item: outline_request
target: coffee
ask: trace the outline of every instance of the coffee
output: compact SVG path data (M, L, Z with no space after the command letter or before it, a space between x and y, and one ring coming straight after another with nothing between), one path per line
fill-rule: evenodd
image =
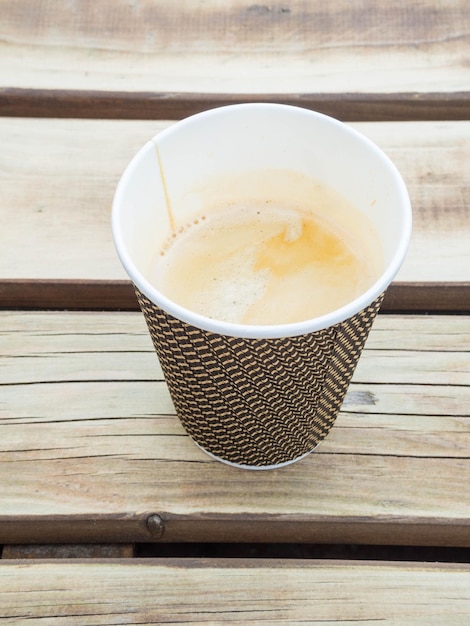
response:
M167 297L190 310L208 317L231 323L266 325L298 322L320 316L346 305L369 288L382 272L380 246L372 224L363 214L330 188L300 174L280 171L263 171L214 184L212 188L213 200L191 215L191 219L177 229L153 258L148 279ZM230 199L227 189L237 200ZM207 189L203 195L208 200Z

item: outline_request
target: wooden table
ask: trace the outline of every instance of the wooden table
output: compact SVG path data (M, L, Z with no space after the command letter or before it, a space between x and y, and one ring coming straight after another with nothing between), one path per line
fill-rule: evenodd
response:
M470 13L467 0L277 1L273 3L153 0L82 2L0 0L0 531L0 624L301 623L364 623L376 620L412 624L468 624L470 617L470 149ZM414 207L414 235L405 265L390 288L333 431L313 455L290 467L270 472L245 472L212 461L189 441L178 422L132 290L113 250L110 228L110 207L117 179L142 143L177 119L212 106L243 101L270 101L297 104L337 116L370 137L395 161L407 182Z

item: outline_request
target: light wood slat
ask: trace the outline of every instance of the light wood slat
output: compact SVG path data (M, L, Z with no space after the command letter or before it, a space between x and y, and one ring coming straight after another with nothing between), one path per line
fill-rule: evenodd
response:
M17 336L6 336L6 349L16 353L0 354L0 375L2 384L52 383L112 380L132 381L137 380L162 380L162 373L154 354L150 338L146 337L141 314L129 314L133 320L137 317L137 326L143 333L128 353L119 346L120 336L101 338L93 327L86 326L87 322L93 325L93 318L86 315L75 318L79 334L71 339L77 347L76 353L73 346L64 347L64 342L69 340L69 334L56 327L51 330L52 337L44 337L48 343L42 342L44 354L32 352L29 357L23 352L18 356ZM455 317L457 321L454 328L452 316L443 318L449 327L448 338L461 332L463 345L459 342L454 350L447 343L444 350L422 348L416 346L414 350L400 348L400 337L393 342L398 333L393 333L388 346L380 351L368 350L363 354L355 374L356 382L399 384L466 385L470 379L470 361L468 347L464 347L468 337L469 317ZM120 314L104 316L108 324L108 333L113 332L113 322ZM47 324L60 323L61 315L57 314L45 319ZM23 317L21 321L32 320L37 323L38 317L31 313ZM413 318L415 333L423 323L420 318ZM1 314L1 319L8 325L8 318L13 318L14 313ZM24 342L29 342L30 330L25 327ZM115 353L120 353L124 356L123 362L116 360ZM400 318L394 317L395 324L400 328ZM94 345L94 338L98 337L98 344ZM58 348L56 352L53 347L54 343ZM24 348L29 352L28 343ZM81 332L90 336L84 337ZM144 349L137 347L144 345Z
M468 209L470 198L470 183L465 173L470 163L470 124L463 122L455 125L443 123L430 125L426 123L380 124L367 123L355 126L383 149L399 168L408 187L413 209L413 235L407 259L397 277L398 281L444 280L444 275L449 282L470 280L470 213Z
M290 0L283 3L254 3L249 0L209 1L142 0L137 3L116 0L100 3L99 8L93 1L32 3L27 0L1 0L0 7L2 18L0 32L0 72L2 84L7 87L134 91L255 93L356 92L388 93L401 92L445 92L468 91L468 63L470 19L466 0L396 2L392 5L386 0L366 0L358 4L345 0L327 3L316 0Z
M136 151L152 136L169 124L160 122L91 122L8 119L3 118L0 122L0 134L4 150L0 159L2 182L0 196L0 221L8 227L1 230L0 239L2 246L0 276L7 278L126 278L115 253L111 237L110 212L113 195L120 175Z
M363 624L382 621L397 624L438 624L467 625L470 606L470 570L469 565L348 562L291 561L261 560L254 561L230 560L152 560L130 562L118 561L104 563L0 562L0 615L3 624L23 624L28 622L55 624L137 624L176 623L209 624L241 623L246 624Z
M2 356L16 356L20 350L22 356L38 356L58 352L62 353L97 352L153 352L153 348L143 315L123 312L119 313L81 312L70 313L58 312L34 312L0 311L0 343ZM470 348L470 331L467 316L433 316L409 315L379 315L374 322L373 331L367 341L367 350L388 350L399 345L402 350L428 352L468 352Z
M0 378L3 384L27 384L31 383L116 380L129 381L154 381L163 379L143 317L140 313L80 313L74 314L1 312L0 343ZM470 379L470 341L469 318L465 316L423 318L419 316L378 316L353 380L362 383L422 384L467 385ZM124 364L115 360L115 353L125 356ZM19 337L24 344L19 347Z
M114 380L131 381L136 379L152 381L162 376L152 353L125 355L123 363L115 360L114 354L95 352L84 357L80 354L50 354L44 359L21 359L20 363L11 363L10 359L0 358L0 369L3 384L58 383L80 381L102 381L103 377ZM464 385L468 382L470 374L469 354L460 351L428 354L416 353L411 354L396 350L389 350L383 355L365 353L356 371L355 380L372 384L386 383L391 384L405 384L411 381L415 384L442 385Z
M0 542L102 541L152 541L146 525L147 516L155 512L163 518L165 541L211 540L230 541L313 541L470 546L470 456L470 318L465 316L378 316L337 423L318 450L301 462L275 472L245 472L212 461L188 439L177 419L140 313L26 313L4 312L0 314L0 379L2 383L0 399Z
M131 157L144 142L168 124L164 122L138 122L4 119L0 119L0 134L4 148L0 156L0 170L3 174L0 196L0 218L5 227L0 230L0 277L7 279L50 279L123 280L127 279L117 259L111 239L110 208L117 180ZM414 231L409 254L397 278L398 282L449 283L470 282L470 213L468 209L470 189L465 164L470 160L470 122L423 123L359 123L354 126L372 139L388 153L401 170L409 188L414 210ZM70 298L75 307L80 300L78 285L76 298ZM7 299L8 284L2 284L2 291Z
M174 416L174 410L165 385L123 382L119 383L88 383L44 384L23 390L8 386L2 392L4 405L0 413L0 425L2 433L1 449L5 456L5 462L26 463L31 460L49 460L64 459L72 461L83 455L90 444L90 455L98 456L111 453L143 460L152 456L151 446L156 442L155 454L165 459L170 459L184 434ZM469 442L468 405L469 389L436 385L431 391L424 385L372 386L365 384L353 384L335 428L316 453L366 454L446 458L467 457ZM59 443L50 441L50 430L53 430ZM103 408L98 404L104 395L107 401ZM183 441L184 453L192 452ZM73 405L67 410L63 409L67 402ZM25 397L19 402L18 395L22 392ZM79 401L85 394L88 402ZM117 437L123 437L122 445ZM201 461L206 459L197 454Z

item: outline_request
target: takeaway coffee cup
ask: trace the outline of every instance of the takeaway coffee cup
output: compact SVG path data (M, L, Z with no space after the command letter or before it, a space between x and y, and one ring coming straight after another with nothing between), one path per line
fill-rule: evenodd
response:
M133 282L179 419L194 442L216 459L240 467L258 469L276 468L297 461L311 452L332 428L370 329L387 288L403 263L411 233L411 207L406 187L394 164L374 144L350 127L330 117L298 107L265 103L250 103L213 109L173 124L144 145L128 165L118 185L113 203L112 224L115 245L122 264ZM207 316L177 303L154 284L151 268L156 254L210 204L209 211L225 203L244 201L243 194L258 194L260 201L284 201L276 196L279 185L266 186L266 172L285 172L313 179L347 199L374 228L383 258L380 272L363 291L334 310L307 319L285 323L240 323ZM252 181L247 188L235 183L245 178ZM264 184L256 187L257 173Z

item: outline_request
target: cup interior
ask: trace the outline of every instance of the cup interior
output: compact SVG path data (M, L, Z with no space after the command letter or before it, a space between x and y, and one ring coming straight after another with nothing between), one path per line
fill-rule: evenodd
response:
M411 233L411 207L406 187L396 167L376 145L350 127L332 118L303 108L266 103L234 105L207 111L174 124L145 144L129 164L118 185L113 204L113 234L118 255L131 279L150 300L179 319L206 330L238 336L255 337L275 337L303 334L321 329L348 318L367 306L384 291L398 271L406 253ZM198 315L172 302L149 282L147 276L151 258L173 232L199 214L214 180L232 178L245 173L267 169L290 170L322 182L344 196L371 220L380 238L384 260L384 270L381 276L368 290L346 306L330 314L301 323L251 327L239 324L228 324Z

